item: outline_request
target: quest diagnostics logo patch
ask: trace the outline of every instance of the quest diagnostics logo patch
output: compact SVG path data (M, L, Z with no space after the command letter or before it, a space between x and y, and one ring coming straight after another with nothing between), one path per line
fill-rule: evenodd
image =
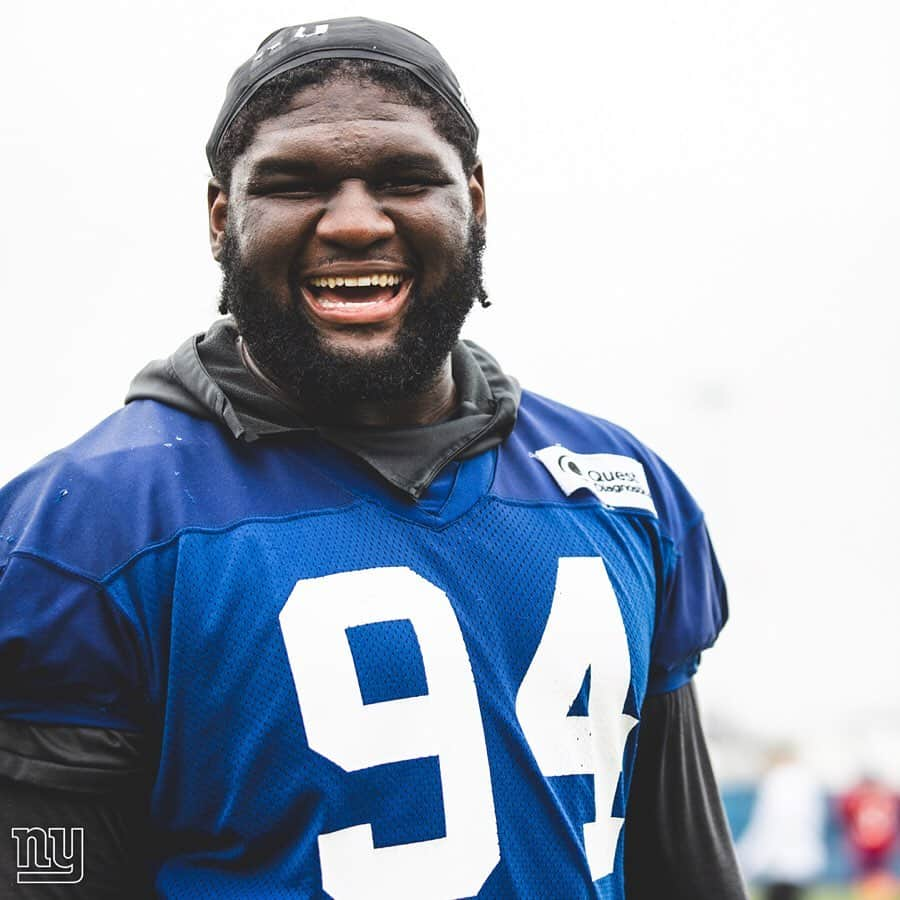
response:
M657 515L643 465L633 458L616 454L581 454L572 452L560 445L553 445L531 454L544 465L566 496L582 488L591 491L605 506L643 509Z

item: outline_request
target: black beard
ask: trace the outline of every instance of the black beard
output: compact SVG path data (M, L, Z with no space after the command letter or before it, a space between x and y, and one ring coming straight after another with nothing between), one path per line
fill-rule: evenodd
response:
M408 299L409 306L394 344L378 352L364 355L337 350L324 342L310 320L298 287L291 287L291 303L286 309L276 296L262 285L253 269L243 264L234 234L226 232L220 261L223 271L220 311L231 313L254 358L263 370L314 415L334 419L341 409L361 402L389 403L424 392L436 382L445 360L458 339L464 321L476 298L484 302L487 296L482 279L482 260L485 244L484 227L473 220L464 252L440 285L428 294L417 292ZM291 285L300 284L291 272Z

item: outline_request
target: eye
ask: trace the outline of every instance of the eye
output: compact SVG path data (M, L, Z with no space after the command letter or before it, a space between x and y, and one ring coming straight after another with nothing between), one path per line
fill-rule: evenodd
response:
M396 195L405 195L418 193L426 189L429 186L420 179L409 179L402 178L398 179L392 179L382 182L377 186L377 190L382 193L386 193Z
M321 195L326 189L321 185L305 181L293 180L267 181L259 184L250 186L251 193L262 196L274 198L299 200L313 198Z
M293 199L310 199L319 196L323 193L321 189L314 186L298 186L289 186L273 187L267 191L268 195L276 198Z
M378 192L393 195L414 195L442 185L446 182L437 178L425 175L412 174L387 178L377 183L375 188Z

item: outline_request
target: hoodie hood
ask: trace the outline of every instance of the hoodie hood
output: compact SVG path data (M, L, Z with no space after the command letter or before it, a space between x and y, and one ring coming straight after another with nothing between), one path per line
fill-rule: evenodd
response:
M148 398L173 406L185 412L221 423L237 440L252 442L272 435L294 432L317 433L324 439L359 457L397 488L417 500L448 463L473 457L502 443L515 425L521 391L516 380L503 372L495 358L471 341L459 341L452 352L452 369L459 404L453 417L430 425L403 427L342 427L307 422L285 394L257 373L244 351L234 321L229 317L215 321L208 331L189 338L169 358L148 363L132 381L125 402Z

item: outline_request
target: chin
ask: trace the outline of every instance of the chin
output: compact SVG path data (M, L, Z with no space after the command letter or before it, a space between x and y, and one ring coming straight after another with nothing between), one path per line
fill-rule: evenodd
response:
M321 346L326 352L331 353L338 357L362 359L380 357L395 351L398 346L398 337L396 331L392 330L389 334L373 332L369 333L351 333L321 335Z

